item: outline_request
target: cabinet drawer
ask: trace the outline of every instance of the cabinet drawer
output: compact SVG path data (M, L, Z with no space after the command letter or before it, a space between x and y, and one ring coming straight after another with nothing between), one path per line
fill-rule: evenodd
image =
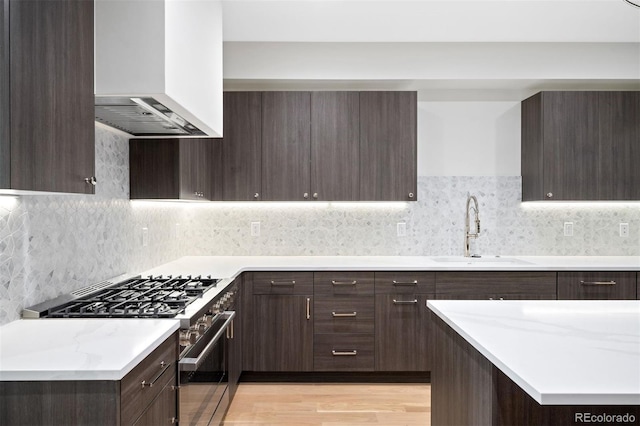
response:
M314 275L314 294L317 296L372 296L374 293L374 272L316 272Z
M170 381L175 379L176 368L178 353L178 334L175 333L150 354L121 380L121 424L133 424ZM143 386L143 382L148 385Z
M314 336L314 371L373 371L374 367L374 334L323 334Z
M486 298L525 299L555 298L556 292L556 272L437 272L436 277L436 299L482 299Z
M435 292L435 272L375 272L375 294L422 294Z
M159 384L162 388L157 398L152 402L138 419L133 426L147 426L170 425L177 419L177 390L174 386L176 382L176 372L172 369L171 372L167 371L162 377L163 383Z
M578 299L582 300L593 299L631 300L636 299L637 295L636 284L636 272L558 272L558 299L567 300Z
M331 333L374 333L374 297L366 297L357 298L349 297L343 298L337 297L316 297L314 303L314 334Z
M270 295L309 295L313 294L313 272L259 272L253 274L253 295L265 294Z

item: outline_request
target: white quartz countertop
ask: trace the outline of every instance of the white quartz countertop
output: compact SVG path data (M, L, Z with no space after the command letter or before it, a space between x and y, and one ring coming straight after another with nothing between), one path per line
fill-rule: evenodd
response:
M453 301L438 300L427 302L427 306L484 356L541 405L640 405L640 301Z
M14 321L0 327L0 381L61 380L120 380L178 328L179 321L171 319L31 319Z
M640 271L640 256L517 256L466 258L459 256L443 257L409 256L187 256L144 272L143 275L177 274L210 275L217 278L232 278L246 271L320 271L325 270L380 271L519 271Z

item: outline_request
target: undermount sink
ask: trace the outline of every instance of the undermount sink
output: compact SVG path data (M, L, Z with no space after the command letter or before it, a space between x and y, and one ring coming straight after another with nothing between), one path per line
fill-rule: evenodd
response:
M431 257L432 261L450 264L473 265L487 265L485 266L494 265L529 265L532 263L514 258L494 256L478 257L451 256L449 257Z

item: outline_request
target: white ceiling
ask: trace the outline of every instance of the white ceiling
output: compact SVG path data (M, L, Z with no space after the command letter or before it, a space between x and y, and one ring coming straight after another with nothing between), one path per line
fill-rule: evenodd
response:
M520 99L527 94L549 89L562 90L640 90L640 10L621 0L507 0L497 1L475 0L280 0L222 0L225 49L225 90L377 89L394 88L418 90L422 98L443 100Z
M636 42L640 42L640 8L635 8L622 0L508 0L496 1L474 0L406 0L402 1L366 0L290 0L286 1L258 0L223 0L224 41L293 42Z

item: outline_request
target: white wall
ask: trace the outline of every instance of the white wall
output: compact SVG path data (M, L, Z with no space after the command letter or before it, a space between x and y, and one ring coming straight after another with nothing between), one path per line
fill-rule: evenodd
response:
M520 102L418 102L418 176L520 176Z

